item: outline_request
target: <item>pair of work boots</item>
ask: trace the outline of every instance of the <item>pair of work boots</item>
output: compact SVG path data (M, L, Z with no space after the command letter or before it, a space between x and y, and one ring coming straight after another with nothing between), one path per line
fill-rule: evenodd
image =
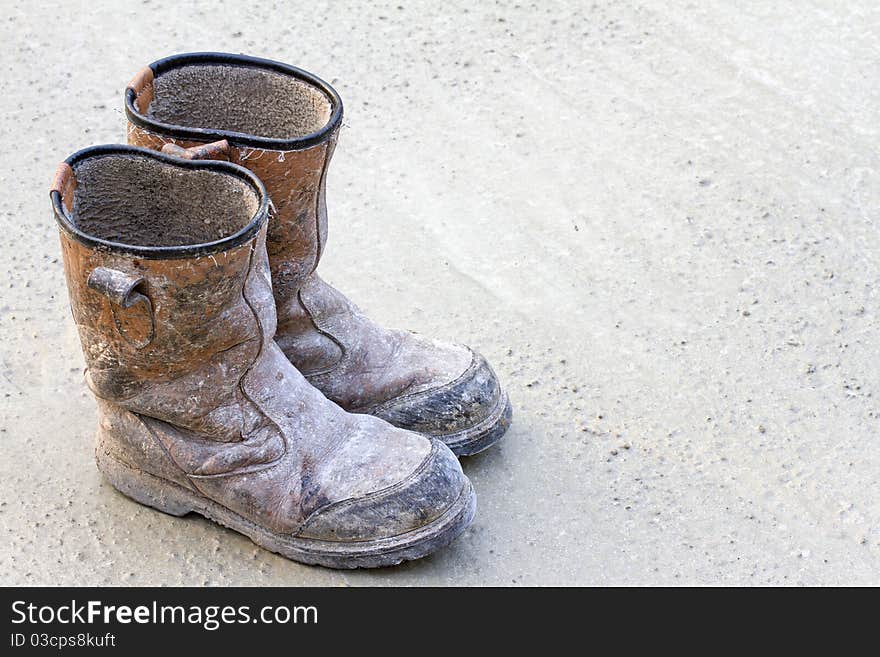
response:
M342 102L331 86L303 71L277 62L236 55L197 52L154 62L134 78L125 92L129 146L98 146L79 151L60 165L51 189L72 308L87 363L86 381L98 400L99 422L96 452L98 467L116 488L138 501L176 516L196 512L244 534L263 547L300 562L343 568L385 566L424 556L450 542L468 526L475 512L475 493L454 455L476 454L501 438L511 420L510 405L486 359L466 347L445 344L377 326L315 272L326 241L325 179L342 118Z

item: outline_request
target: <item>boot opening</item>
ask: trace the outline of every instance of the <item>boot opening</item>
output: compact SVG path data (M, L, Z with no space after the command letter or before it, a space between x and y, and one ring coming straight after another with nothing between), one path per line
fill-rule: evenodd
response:
M74 164L75 188L72 195L72 206L67 206L68 218L75 228L91 237L119 244L148 247L173 247L206 244L232 236L251 224L260 207L260 199L256 191L243 180L222 172L178 166L158 159L133 154L110 154L87 158Z
M231 132L271 139L284 140L297 139L317 132L327 125L333 113L333 105L330 98L319 88L291 75L265 68L219 64L187 64L159 73L153 81L152 98L145 114L149 118L170 125Z

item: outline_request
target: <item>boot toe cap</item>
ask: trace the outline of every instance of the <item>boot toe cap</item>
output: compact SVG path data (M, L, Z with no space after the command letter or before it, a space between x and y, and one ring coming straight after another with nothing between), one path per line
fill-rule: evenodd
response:
M434 440L429 454L414 472L396 484L368 494L335 502L318 509L311 514L298 533L298 537L337 542L372 541L391 538L445 524L444 519L462 509L473 508L473 489L452 452L439 441Z
M467 455L481 451L500 439L510 424L512 413L510 403L491 367L483 356L471 350L472 357L470 364L464 372L452 381L442 382L414 393L401 395L380 405L369 412L399 427L437 438L446 443L457 455Z

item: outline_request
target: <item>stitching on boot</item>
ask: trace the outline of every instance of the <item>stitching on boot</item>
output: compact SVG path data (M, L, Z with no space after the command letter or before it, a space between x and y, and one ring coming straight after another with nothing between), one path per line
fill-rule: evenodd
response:
M344 344L338 339L327 329L321 325L314 312L307 304L301 290L298 290L297 295L300 304L317 332L332 341L340 350L341 354L338 360L333 364L323 369L312 372L305 376L309 379L327 375L338 369L347 358L349 353Z
M184 481L191 490L201 493L197 487L189 479L190 475L182 468L172 456L164 444L152 428L141 415L137 413L133 413L137 420L146 430L172 465L178 469L182 473ZM160 476L155 474L152 476Z
M470 373L478 368L480 360L476 352L468 348L472 355L471 363L461 375L452 381L437 387L398 396L370 408L370 413L373 414L383 411L401 402L411 400L419 397L444 391L450 389L466 378Z
M242 394L275 429L281 437L284 449L283 453L274 462L278 460L288 453L287 442L284 438L284 433L281 428L250 396L244 388L244 378L250 373L257 361L263 353L265 346L265 339L262 322L251 302L247 297L246 286L249 278L254 271L254 258L256 251L255 242L250 248L248 268L241 287L241 297L251 312L257 325L259 340L259 346L256 356L253 361L238 379L237 386Z
M326 198L326 179L329 168L329 164L335 149L339 132L338 128L328 139L324 147L324 155L321 175L318 184L315 205L315 215L316 227L317 249L315 264L310 273L314 273L316 270L324 250L321 232L321 222L320 218L321 210L321 200ZM326 200L323 206L326 214Z
M425 471L439 450L440 443L436 440L431 440L431 449L428 454L414 471L401 480L380 490L372 491L362 496L331 502L312 511L303 523L297 533L303 532L317 515L327 510L342 509L365 501L369 501L403 488Z

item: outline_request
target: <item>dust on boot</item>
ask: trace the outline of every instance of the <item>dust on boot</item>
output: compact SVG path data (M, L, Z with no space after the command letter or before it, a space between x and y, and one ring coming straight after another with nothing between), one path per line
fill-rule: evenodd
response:
M104 146L79 151L60 166L50 193L59 229L71 305L87 364L87 383L98 399L99 423L96 451L98 467L116 488L138 501L177 516L195 512L247 535L257 544L300 562L343 568L385 566L426 555L451 541L471 523L476 498L454 455L442 442L394 427L380 418L346 413L307 382L273 342L276 319L265 246L268 200L263 184L251 172L230 163L188 161L129 146Z
M307 72L276 62L243 56L214 53L194 53L165 58L143 69L130 83L125 98L129 143L180 154L190 146L192 158L221 156L214 141L227 140L227 158L252 170L264 182L277 211L269 225L267 245L278 316L276 341L284 353L312 384L348 411L376 415L398 426L441 439L459 456L481 452L501 438L511 421L511 406L493 371L482 356L466 347L431 341L410 332L382 328L361 313L346 297L321 279L315 272L327 238L325 179L342 119L342 101L329 85Z

